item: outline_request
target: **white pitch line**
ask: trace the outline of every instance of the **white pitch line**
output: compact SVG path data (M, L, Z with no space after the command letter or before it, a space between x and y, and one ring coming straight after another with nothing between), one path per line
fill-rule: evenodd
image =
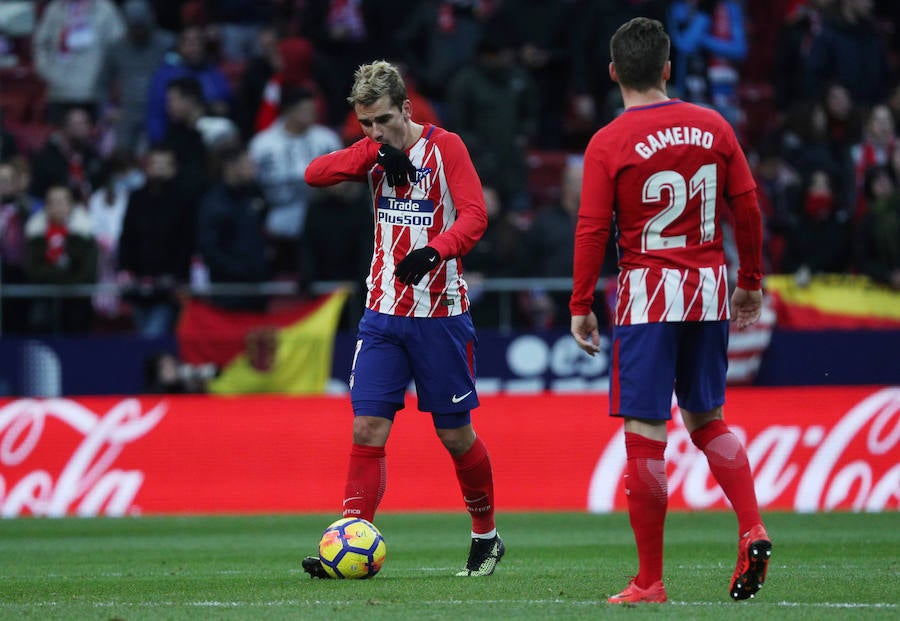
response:
M289 599L287 600L253 601L232 601L204 600L189 602L159 601L133 602L96 602L92 605L96 608L175 608L180 607L203 608L265 608L310 605L355 606L359 605L359 600L305 600ZM571 600L555 598L557 599L538 599L460 600L454 599L423 601L418 603L430 606L436 605L575 605L594 606L605 605L604 600ZM752 607L779 608L868 609L897 609L899 604L883 602L870 603L850 602L768 602L755 600ZM716 601L678 601L670 600L667 605L682 607L734 607L734 602ZM57 607L65 603L57 601L18 603L0 602L0 609L28 607Z

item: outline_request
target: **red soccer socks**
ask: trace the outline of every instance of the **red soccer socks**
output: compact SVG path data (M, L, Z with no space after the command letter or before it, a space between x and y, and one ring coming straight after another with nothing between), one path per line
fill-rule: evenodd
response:
M492 532L495 528L494 511L494 494L491 461L486 447L481 438L477 437L468 451L462 455L453 457L456 474L467 510L472 518L472 532L476 534L484 534Z
M634 533L639 560L639 572L632 582L639 590L650 590L662 579L664 526L668 499L667 480L664 457L666 443L653 440L635 433L625 432L627 464L625 483L630 522Z
M386 471L385 448L381 447L353 444L351 451L343 505L343 517L358 517L373 522L376 510L384 495L386 483Z
M737 516L740 533L744 533L762 521L760 515L750 465L744 448L740 441L731 431L723 420L715 420L692 432L691 437L693 442L706 456L711 473L731 503Z

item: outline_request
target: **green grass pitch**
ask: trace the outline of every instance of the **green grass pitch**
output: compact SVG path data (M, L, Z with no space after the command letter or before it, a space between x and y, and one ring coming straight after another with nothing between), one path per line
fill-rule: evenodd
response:
M492 578L469 579L452 576L464 564L469 542L467 515L381 513L376 521L387 541L387 562L379 575L368 581L312 580L301 571L299 561L313 551L323 529L335 516L309 515L0 520L0 619L123 620L192 619L416 619L738 619L900 619L900 516L895 511L876 514L766 514L766 521L775 545L767 583L755 599L736 603L728 598L728 584L735 560L737 530L731 512L671 513L667 520L665 580L671 602L628 607L607 605L605 597L623 588L636 567L632 536L626 514L594 515L583 513L515 513L498 515L498 526L509 550Z

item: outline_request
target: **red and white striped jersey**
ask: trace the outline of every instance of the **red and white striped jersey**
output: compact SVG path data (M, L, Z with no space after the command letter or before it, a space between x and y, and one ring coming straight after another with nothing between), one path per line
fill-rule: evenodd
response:
M743 196L756 190L752 174L732 128L717 112L675 99L657 104L632 107L594 135L585 152L584 175L575 244L573 291L569 307L573 315L589 314L611 226L615 222L619 255L619 271L615 321L617 325L678 321L709 321L729 319L727 279L720 222L726 205L735 211L735 232L741 264L739 285L748 289L759 289L761 277L760 215L756 201Z
M306 169L305 178L309 185L319 187L346 181L368 181L372 193L375 223L374 253L367 282L367 308L390 315L421 317L440 317L457 315L467 311L469 303L460 257L473 248L487 227L487 216L482 187L467 149L458 135L432 125L425 125L421 137L407 152L411 162L418 170L416 181L406 186L392 187L387 184L383 168L375 163L379 144L367 137L345 148L314 159ZM427 245L437 250L442 259L438 267L430 272L416 286L407 286L394 278L395 265L412 251Z

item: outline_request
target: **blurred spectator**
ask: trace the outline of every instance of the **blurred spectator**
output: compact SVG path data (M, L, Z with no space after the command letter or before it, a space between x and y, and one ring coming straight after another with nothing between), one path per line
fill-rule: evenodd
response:
M855 171L855 199L853 213L855 219L864 216L867 206L866 201L865 184L866 174L869 168L876 166L885 166L890 164L891 158L898 143L893 117L887 105L881 104L871 108L867 118L864 133L863 141L853 146L850 151Z
M876 281L900 291L900 191L897 184L897 178L887 166L875 166L867 170L865 184L866 197L869 207L859 224L855 247L856 255L856 265L861 272Z
M274 72L264 86L254 122L255 133L266 129L277 119L282 90L288 88L304 87L316 93L316 121L327 119L327 103L318 91L318 87L312 79L313 48L308 40L300 38L287 38L277 43L273 66Z
M563 127L562 123L568 94L571 63L571 44L575 31L575 23L578 17L573 11L573 2L548 2L544 0L518 0L514 2L500 3L496 12L486 26L485 35L493 39L505 31L514 43L518 63L529 75L536 88L534 95L539 103L536 131L534 137L535 146L544 149L559 149L562 144Z
M256 47L258 34L263 25L271 21L273 14L273 2L257 0L204 0L205 15L216 31L222 60L228 62L245 62L258 51Z
M339 136L330 128L316 123L316 103L314 93L308 89L296 87L282 91L279 118L272 126L254 137L250 144L250 152L258 172L258 179L270 207L266 221L266 231L273 249L273 271L296 274L298 271L298 244L304 231L310 190L304 179L305 170L312 158L337 150L342 146Z
M775 57L777 61L772 64L772 80L775 90L775 103L778 110L784 111L792 104L809 97L809 80L802 78L809 64L809 58L813 42L821 32L825 9L832 0L801 0L790 2L777 36Z
M13 161L1 161L0 166L0 284L22 284L26 282L25 261L25 226L32 213L37 210L36 201L27 194L27 182L22 182L23 174ZM2 324L0 328L3 334L25 332L27 328L27 315L29 304L26 299L1 296L0 301L2 308Z
M172 331L179 306L175 286L187 281L190 259L193 254L196 210L176 183L177 166L175 154L166 147L156 146L147 153L145 166L146 184L130 194L123 223L119 246L119 280L132 307L132 317L141 335L157 337Z
M763 143L758 150L754 175L758 190L758 199L763 218L764 252L764 272L769 273L782 273L784 255L788 240L794 236L798 225L803 191L801 179L796 170L785 160L777 143L773 139Z
M802 206L797 225L788 236L782 269L786 273L795 273L798 285L805 286L812 275L824 273L844 273L849 269L851 240L850 227L843 210L839 208L839 198L832 189L830 177L823 171L814 171L810 177L806 187Z
M73 105L85 106L96 119L98 101L100 97L98 85L107 47L121 39L125 32L125 26L116 5L109 0L53 0L44 8L33 35L33 52L35 69L47 83L47 94L48 114L51 121L60 119L67 108Z
M0 162L8 162L10 159L19 154L19 149L15 137L6 129L4 116L2 108L0 108Z
M536 88L528 73L515 64L514 51L500 34L486 34L479 45L476 64L461 69L448 88L447 105L447 127L461 136L468 148L476 168L483 183L496 189L504 206L515 211L526 211L530 206L530 198L527 192L527 146L537 130L538 114Z
M242 147L232 147L218 153L222 178L212 185L203 198L199 208L197 231L197 248L207 268L212 283L263 283L269 276L263 227L266 211L266 204L255 178L255 167L246 149ZM268 302L264 296L215 296L209 301L223 308L241 310L264 311Z
M371 36L373 32L366 18L373 13L389 11L394 0L321 0L303 3L301 20L302 30L299 34L312 42L317 56L322 62L316 74L316 81L325 93L328 113L324 123L330 126L338 126L342 120L347 108L346 98L349 93L355 69L361 64L371 61L377 49L377 39ZM386 28L378 33L378 38L392 38L396 35Z
M410 8L394 39L398 46L396 50L424 95L441 103L445 99L447 86L458 71L475 60L477 46L485 31L484 22L490 14L490 4L482 0L421 0Z
M499 193L487 184L484 188L484 196L488 219L488 224L486 230L473 249L463 257L464 275L468 288L468 295L471 302L470 311L476 324L484 326L498 326L502 319L508 320L512 318L513 309L510 304L504 308L497 293L484 291L484 281L490 278L505 278L522 276L517 271L521 265L522 236L526 226L524 216L504 208ZM503 309L510 313L510 317L502 318Z
M566 132L571 142L565 146L577 151L583 151L593 132L615 118L608 103L610 97L618 92L605 69L610 61L609 41L616 30L624 23L635 17L641 16L666 22L666 4L664 0L635 0L611 2L607 0L577 0L573 13L577 16L572 26L571 47L571 84L572 97L569 124Z
M127 29L125 37L107 48L105 56L104 69L101 75L101 90L108 99L110 106L108 114L115 122L116 147L121 150L135 151L146 146L146 109L151 78L174 45L175 39L172 34L157 27L153 10L146 0L127 0L121 7Z
M216 372L215 366L211 364L199 365L192 365L182 362L173 354L169 352L161 352L148 356L144 362L144 393L149 394L198 394L207 392L207 382L214 377Z
M54 284L65 285L94 283L96 279L96 263L97 253L89 216L81 205L76 205L71 189L63 185L51 185L46 192L44 209L32 215L26 224L26 250L25 267L28 282L35 284ZM70 333L83 333L89 330L92 320L91 302L85 297L65 297L58 299L33 299L29 318L31 331L39 333L61 330Z
M227 78L208 58L207 48L208 40L203 30L196 26L188 26L179 34L176 52L167 54L165 59L152 78L147 103L147 132L151 145L161 141L165 135L169 120L166 109L167 85L173 79L183 77L193 77L200 83L206 103L211 113L216 116L229 116L233 96Z
M893 117L895 127L900 127L900 81L898 81L891 90L888 97L887 104Z
M574 239L580 201L583 175L583 159L579 156L570 156L562 172L560 199L558 203L538 209L522 239L519 257L521 263L518 273L522 276L567 278L571 276L573 268ZM532 326L542 328L569 326L568 292L550 292L537 288L533 288L520 297L524 315L529 317ZM617 254L614 237L610 236L601 276L609 276L617 273Z
M169 120L162 143L175 154L177 166L177 175L185 182L185 188L191 199L198 199L207 189L209 182L209 154L205 140L195 121L204 113L205 104L201 86L195 78L187 76L174 78L166 85L166 112Z
M520 272L529 276L544 277L569 277L573 268L574 239L583 173L582 159L572 157L565 167L561 186L562 190L559 204L538 209L530 226L523 238L520 258L524 262ZM568 324L568 296L566 292L552 293L539 288L532 288L521 300L534 327L548 328L555 325L562 326Z
M52 185L65 185L77 191L79 199L89 196L98 183L102 174L103 162L93 144L94 128L91 118L86 109L74 106L66 111L57 130L52 133L44 145L32 155L31 165L32 175L30 192L34 196L43 197Z
M836 0L836 10L827 13L821 30L812 43L805 75L810 81L809 88L812 93L821 93L830 81L836 81L847 87L853 100L864 106L869 106L883 100L887 95L887 89L890 83L887 48L873 20L873 0Z
M822 100L825 108L828 138L834 148L841 149L848 149L861 139L863 126L862 113L846 87L836 82L828 85Z
M356 283L359 292L365 291L364 282L368 274L372 258L373 230L374 223L371 203L363 184L346 182L315 191L311 196L304 237L301 243L301 270L307 281L344 281Z
M823 170L828 173L839 196L847 196L849 191L853 186L853 169L849 149L829 138L826 112L823 103L803 101L796 103L786 110L786 116L782 137L782 153L787 161L791 162L800 176L806 179L815 170Z
M280 63L278 29L273 23L260 29L257 35L256 53L247 60L239 83L236 104L235 117L243 138L248 141L255 132L256 118L261 105L266 85L275 73Z
M128 200L132 191L142 186L144 181L142 173L137 169L129 153L124 151L116 151L105 162L102 186L91 195L88 201L88 209L98 250L97 273L97 282L103 284L117 284L119 241ZM93 300L95 312L100 316L107 318L118 318L121 313L119 296L115 293L104 291L95 294Z
M668 23L668 28L672 41L674 61L672 69L672 80L678 96L690 102L712 105L734 126L738 126L740 115L737 88L739 79L738 64L746 58L747 50L743 6L736 0L678 0L671 5Z
M189 77L171 79L167 86L166 97L166 108L170 121L164 140L169 141L175 140L180 132L193 130L199 135L206 150L230 146L239 142L239 130L230 118L209 113L204 97L201 84L195 78Z

